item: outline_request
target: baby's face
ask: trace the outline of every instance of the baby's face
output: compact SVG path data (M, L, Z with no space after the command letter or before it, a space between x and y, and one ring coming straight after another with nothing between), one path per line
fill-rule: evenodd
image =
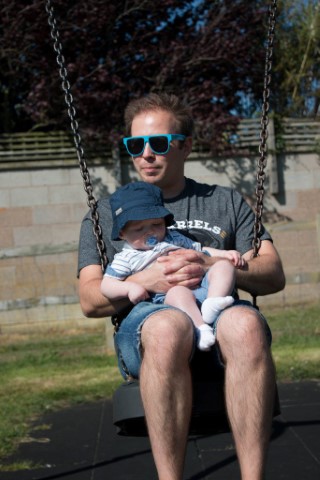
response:
M159 218L157 219L150 219L138 221L129 221L121 232L120 235L121 239L127 241L133 248L141 250L148 250L153 248L154 244L162 241L165 236L166 231L165 218Z

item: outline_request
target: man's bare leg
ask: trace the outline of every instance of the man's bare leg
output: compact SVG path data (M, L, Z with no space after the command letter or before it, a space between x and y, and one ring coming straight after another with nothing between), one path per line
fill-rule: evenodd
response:
M226 373L225 382L227 410L234 438L242 476L242 480L263 480L267 451L270 438L275 390L275 372L270 350L265 337L263 325L261 321L254 312L239 306L235 308L228 309L221 317L218 324L217 338L226 367Z
M182 479L192 403L192 387L189 360L191 354L193 341L193 327L190 319L184 314L174 310L165 310L151 316L144 324L141 335L143 350L143 357L140 374L140 387L152 450L158 474L160 480L178 480Z

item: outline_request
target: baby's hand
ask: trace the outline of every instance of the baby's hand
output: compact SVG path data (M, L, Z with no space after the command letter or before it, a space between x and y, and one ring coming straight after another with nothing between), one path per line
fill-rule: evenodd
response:
M128 296L129 299L134 305L140 302L149 298L149 294L147 290L145 288L138 284L132 284L129 289Z
M237 250L225 250L213 249L207 248L212 257L218 257L222 258L227 259L237 268L241 268L245 266L247 262L246 261Z
M241 268L245 266L246 265L246 261L241 255L238 251L234 250L225 250L223 256L231 261L236 268Z

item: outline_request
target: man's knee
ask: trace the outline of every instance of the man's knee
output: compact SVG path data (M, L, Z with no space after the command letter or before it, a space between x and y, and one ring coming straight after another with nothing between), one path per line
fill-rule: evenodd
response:
M171 350L174 352L180 350L181 353L186 352L187 354L191 354L193 344L194 330L190 318L184 313L175 309L167 309L150 316L144 323L141 333L141 339L143 351L150 349L155 353L158 351L162 355Z
M217 331L217 337L221 350L226 353L232 350L246 352L247 357L259 358L265 351L269 351L269 345L266 333L266 325L260 316L258 311L251 308L237 306L226 310L219 320Z

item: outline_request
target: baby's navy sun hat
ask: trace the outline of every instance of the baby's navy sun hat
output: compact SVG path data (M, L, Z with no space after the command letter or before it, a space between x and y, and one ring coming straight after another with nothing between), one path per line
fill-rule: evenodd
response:
M125 226L127 222L137 220L135 221L157 218L165 218L167 226L174 224L174 218L172 213L163 206L163 198L161 190L157 186L141 181L127 184L114 192L110 197L109 201L111 206L113 222L112 235L112 240L120 240L119 233Z

